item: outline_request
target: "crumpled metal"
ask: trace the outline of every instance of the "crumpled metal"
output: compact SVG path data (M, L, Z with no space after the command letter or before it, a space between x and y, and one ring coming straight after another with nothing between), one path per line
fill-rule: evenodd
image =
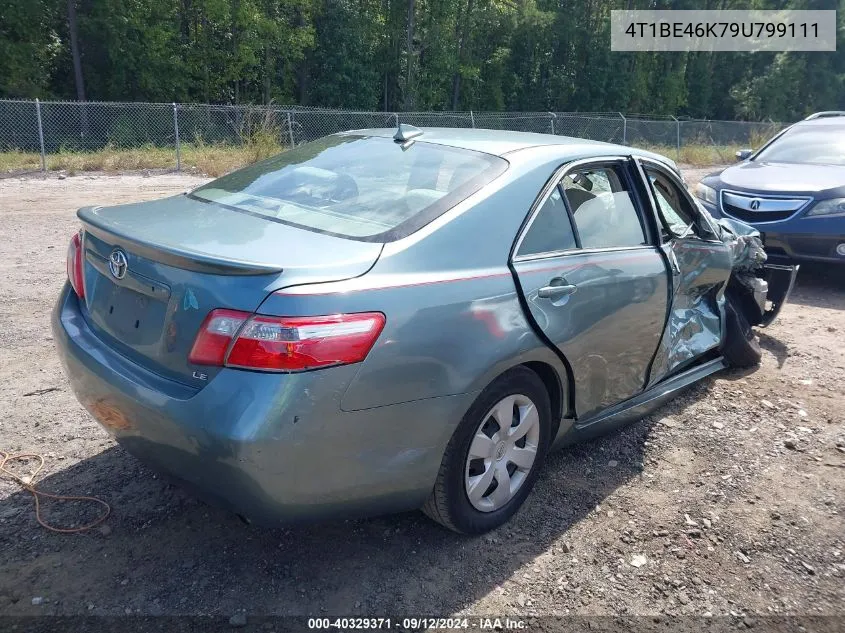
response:
M654 359L651 374L652 380L656 380L705 352L718 346L722 335L722 320L721 305L725 299L718 299L711 291L700 294L687 294L680 292L673 297L668 323L660 344L659 352ZM768 290L768 283L758 275L767 258L759 232L745 223L728 218L710 223L718 230L721 240L728 246L732 266L732 279L748 289L763 313Z
M733 263L733 278L750 292L760 309L762 315L766 310L766 298L768 294L768 282L756 274L764 265L767 259L759 231L744 223L730 218L723 218L718 221L721 231L721 237L724 243L729 246Z
M718 222L721 232L721 239L729 247L733 263L733 270L737 272L759 270L765 263L767 258L759 231L745 223L729 218L722 218Z
M680 295L677 298L679 305L674 306L670 316L668 333L671 343L667 360L669 368L673 368L701 354L703 350L711 349L719 344L721 332L719 312L709 304L705 297L687 297Z

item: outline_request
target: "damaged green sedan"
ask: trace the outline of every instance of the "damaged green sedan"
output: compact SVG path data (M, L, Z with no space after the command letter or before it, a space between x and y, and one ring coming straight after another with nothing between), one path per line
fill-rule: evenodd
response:
M322 518L359 516L421 508L437 522L462 533L482 533L508 521L529 495L549 450L611 429L642 416L691 383L728 366L754 366L761 356L751 327L770 324L789 295L796 269L767 266L758 233L736 220L715 221L690 196L671 160L641 150L565 137L484 130L400 128L336 134L220 178L183 195L152 202L80 209L81 229L68 250L68 279L52 316L55 339L73 390L86 408L128 452L249 520L270 524Z

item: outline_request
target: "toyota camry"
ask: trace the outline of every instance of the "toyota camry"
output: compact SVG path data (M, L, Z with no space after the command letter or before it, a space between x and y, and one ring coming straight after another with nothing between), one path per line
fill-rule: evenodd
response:
M485 130L419 129L403 125L397 130L362 130L332 135L214 180L181 195L150 202L78 210L81 228L68 245L67 281L52 315L55 338L72 389L89 412L129 453L246 519L267 524L421 509L448 528L465 533L482 533L508 521L528 497L549 451L639 418L684 387L728 366L754 366L761 355L752 327L770 323L787 298L796 271L788 266L768 266L756 232L737 220L716 220L689 195L672 160L632 148L558 136Z

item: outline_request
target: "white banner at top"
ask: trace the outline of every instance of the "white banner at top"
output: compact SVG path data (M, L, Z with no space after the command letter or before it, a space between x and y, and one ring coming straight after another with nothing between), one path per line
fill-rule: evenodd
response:
M612 10L611 15L611 51L700 51L704 52L723 51L773 52L778 51L836 51L836 10L785 10L779 11L739 10Z

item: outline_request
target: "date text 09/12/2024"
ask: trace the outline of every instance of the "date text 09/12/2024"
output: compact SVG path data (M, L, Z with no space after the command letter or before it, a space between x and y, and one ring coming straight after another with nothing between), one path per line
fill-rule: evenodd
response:
M447 617L443 618L433 617L374 618L360 617L338 618L309 618L307 623L308 629L315 630L405 630L409 631L438 629L445 630L523 630L527 627L524 620L505 617Z

